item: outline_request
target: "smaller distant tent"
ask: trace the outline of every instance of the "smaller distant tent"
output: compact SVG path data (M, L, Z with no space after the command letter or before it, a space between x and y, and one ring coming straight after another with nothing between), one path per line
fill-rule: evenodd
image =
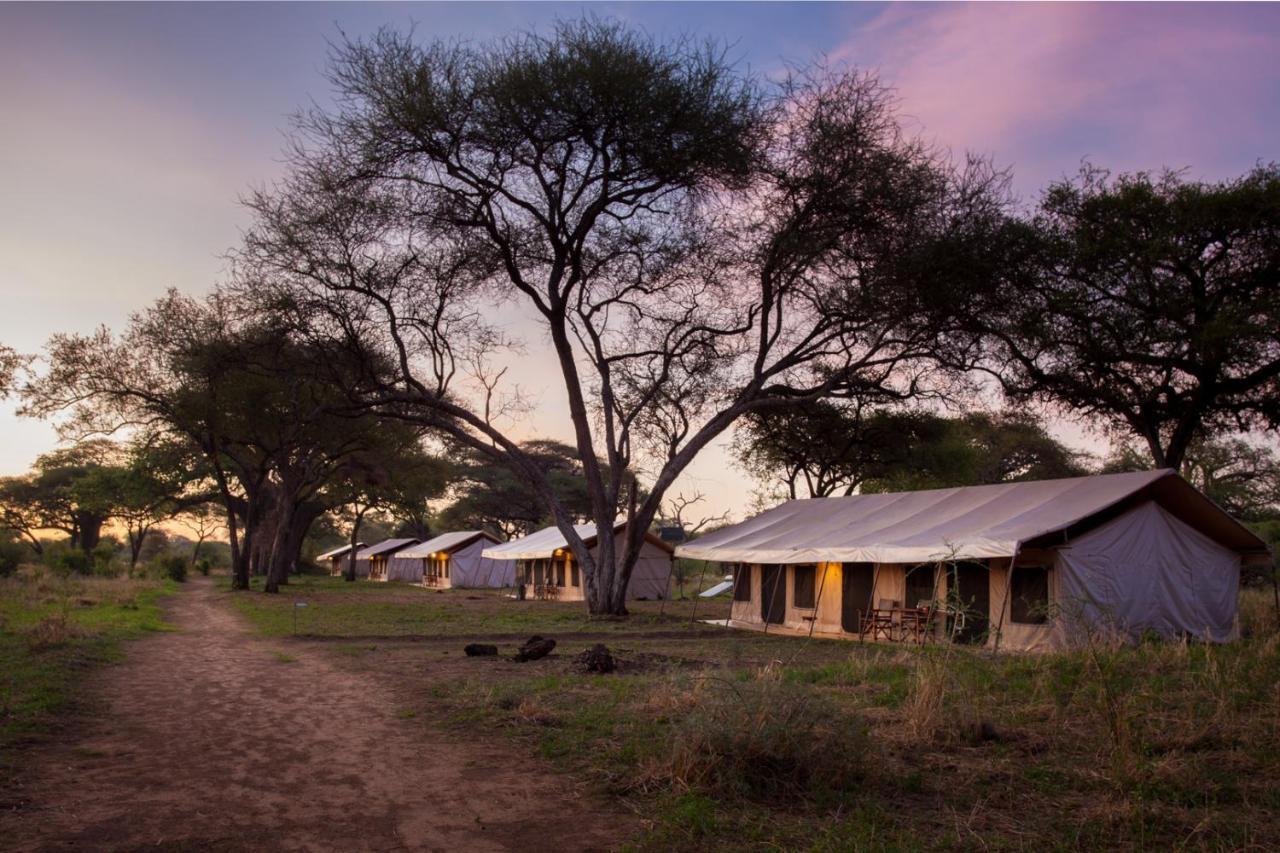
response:
M435 588L450 588L511 587L515 581L515 560L484 557L483 553L486 548L501 544L501 540L487 532L471 530L445 533L399 552L396 556L397 561L416 563L414 577L405 579Z
M343 575L350 562L348 555L352 549L352 545L348 544L319 555L316 559L319 564L329 563L329 573L334 576ZM358 542L356 548L363 548L366 543Z
M585 586L580 567L559 528L551 526L519 539L484 549L483 555L490 558L516 561L516 582L525 586L527 594L534 598L560 600L585 600ZM657 536L646 531L640 555L634 567L627 589L627 598L634 600L658 600L667 596L672 571L673 548ZM575 525L575 530L594 556L599 551L595 524ZM623 548L626 522L615 523L613 533L617 550Z
M417 543L417 538L387 539L357 552L357 574L366 574L370 580L383 581L390 579L391 563L397 553ZM365 563L365 567L362 572L361 563Z

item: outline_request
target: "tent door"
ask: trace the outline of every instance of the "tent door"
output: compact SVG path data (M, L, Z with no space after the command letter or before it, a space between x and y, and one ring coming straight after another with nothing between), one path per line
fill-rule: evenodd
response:
M841 622L843 630L852 633L859 633L861 629L861 615L867 610L872 598L874 578L874 569L872 563L843 563L842 568L842 601Z
M963 628L955 631L955 639L959 642L973 644L984 643L988 636L990 608L990 574L988 566L975 562L959 562L952 567L951 578L951 604L962 609L965 617Z
M762 567L761 580L761 615L764 622L769 623L780 624L784 622L786 605L786 590L785 567L777 565L766 565Z

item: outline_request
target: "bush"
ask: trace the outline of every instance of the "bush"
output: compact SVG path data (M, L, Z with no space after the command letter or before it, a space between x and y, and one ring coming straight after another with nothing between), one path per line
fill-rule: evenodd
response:
M155 562L158 576L180 583L185 582L187 575L187 559L181 556L170 554L158 558Z
M201 575L206 577L210 575L211 569L211 565L209 559L200 559L196 564L195 568Z
M80 549L72 548L60 543L54 546L47 546L44 555L44 562L55 574L64 577L72 574L83 575L92 574L93 564L91 557Z
M669 751L652 762L643 774L646 782L675 790L699 792L713 796L776 800L853 791L861 780L870 743L864 722L835 706L835 702L808 687L780 682L766 673L764 677L737 683L699 681L688 693L690 701L674 722ZM668 706L673 698L668 695L659 700ZM660 691L669 694L673 689L668 683Z
M0 544L0 577L12 576L20 565L27 557L29 553L27 547L18 542L11 540L2 540Z
M103 537L92 551L93 574L108 577L117 577L120 573L120 568L115 561L120 545L113 537Z

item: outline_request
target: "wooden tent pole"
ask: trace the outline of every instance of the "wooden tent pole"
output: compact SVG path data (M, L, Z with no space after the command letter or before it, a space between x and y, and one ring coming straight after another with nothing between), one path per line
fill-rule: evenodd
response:
M824 567L821 581L819 587L814 609L814 617L810 624L810 628L808 634L808 638L812 638L820 610L821 600L827 574L826 562L819 564Z
M703 559L698 584L698 590L695 594L693 606L691 610L690 625L696 620L696 613L701 590L703 583L706 569L707 561ZM734 588L736 591L736 585L738 573L734 571ZM732 614L732 604L731 602L730 618Z
M874 607L878 583L878 579L882 563L876 562L873 565L873 579L866 610L865 612L866 616L870 616ZM861 629L863 625L859 624L859 642L863 642L864 633Z
M662 599L659 616L662 617L665 611L665 603L671 592L671 581L674 570L675 558L673 554L669 562L669 568L668 581L666 591ZM566 574L569 575L569 567L566 565ZM570 576L567 580L571 580Z
M1009 608L1012 586L1012 577L1020 552L1020 542L1011 558L1006 575L1006 586L997 623L995 639L993 646L993 652L999 652L1005 614Z

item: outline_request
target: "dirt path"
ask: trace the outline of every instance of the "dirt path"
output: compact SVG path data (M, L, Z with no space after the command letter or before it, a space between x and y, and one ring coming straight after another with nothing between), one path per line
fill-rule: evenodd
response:
M30 802L18 812L0 815L0 848L23 850L296 850L319 851L464 850L600 850L624 843L636 828L633 820L575 790L572 781L506 749L491 738L468 742L416 720L401 719L395 694L372 679L334 668L318 653L257 638L225 604L208 580L199 580L169 601L168 618L181 630L152 636L129 645L126 662L95 673L86 688L99 710L80 721L78 732L36 753L21 795Z

